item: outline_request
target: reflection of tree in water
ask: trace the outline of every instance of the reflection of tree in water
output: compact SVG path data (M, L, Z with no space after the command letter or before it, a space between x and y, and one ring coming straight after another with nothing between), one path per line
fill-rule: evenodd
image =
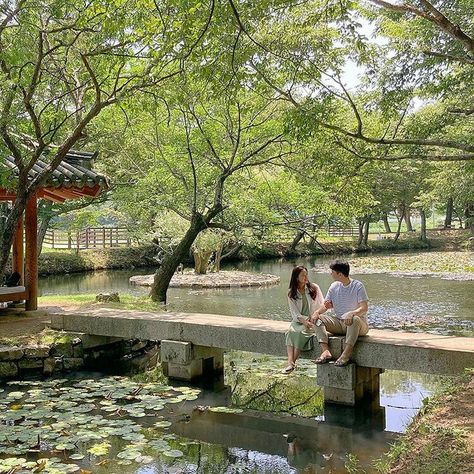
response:
M226 370L226 383L232 387L232 403L236 406L270 412L283 412L301 416L317 416L323 414L323 394L321 388L317 386L314 378L305 374L306 368L301 368L290 376L280 374L281 362L277 357L263 356L233 352L229 356L229 370Z

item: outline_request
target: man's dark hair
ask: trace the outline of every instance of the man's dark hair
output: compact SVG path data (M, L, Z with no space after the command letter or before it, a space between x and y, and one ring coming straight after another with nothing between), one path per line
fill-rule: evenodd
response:
M343 274L344 276L348 277L349 275L350 270L350 266L348 262L347 261L339 260L335 260L334 262L329 265L330 269Z

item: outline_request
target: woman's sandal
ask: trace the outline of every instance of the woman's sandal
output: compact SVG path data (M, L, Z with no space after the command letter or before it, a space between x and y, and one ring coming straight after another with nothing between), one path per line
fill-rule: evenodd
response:
M333 356L321 356L316 359L311 361L314 363L319 365L323 364L328 363L328 362L333 360Z
M286 368L282 370L283 375L284 374L288 374L292 372L295 368L296 366L293 364L289 364Z
M348 365L351 361L351 359L350 358L346 359L342 359L340 358L333 364L337 367L344 367Z

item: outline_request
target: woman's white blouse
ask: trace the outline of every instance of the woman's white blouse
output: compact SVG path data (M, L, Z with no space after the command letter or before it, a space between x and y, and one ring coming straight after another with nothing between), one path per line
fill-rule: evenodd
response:
M310 316L322 305L324 301L322 293L318 285L313 283L317 290L317 294L315 299L313 300L310 295L307 287L305 287L305 296L307 299L309 307L309 314ZM298 297L295 301L288 296L288 301L290 312L291 317L293 322L298 322L299 317L307 318L301 315L302 306L303 302L302 298Z

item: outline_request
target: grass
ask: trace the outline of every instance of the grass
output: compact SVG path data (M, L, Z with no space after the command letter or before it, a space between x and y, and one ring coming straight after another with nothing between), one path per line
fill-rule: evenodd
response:
M48 345L68 343L74 339L74 336L62 331L57 331L49 329L46 329L36 334L18 336L12 337L0 338L0 345L12 346L31 345Z
M120 295L120 302L116 302L100 303L95 301L96 294L75 294L71 295L51 295L39 297L39 306L52 306L73 307L78 310L93 309L104 307L116 309L136 310L147 311L158 311L161 309L161 305L152 301L148 296L137 297L125 294Z
M422 409L410 426L407 432L393 445L388 453L374 463L377 472L384 474L396 474L408 472L412 474L430 474L463 473L471 472L473 466L472 449L469 454L469 430L461 427L462 420L470 414L456 410L457 401L465 398L465 392L469 390L469 384L474 375L472 371L461 377L454 378L447 381L441 391L431 398L426 400ZM472 413L472 405L468 408Z

